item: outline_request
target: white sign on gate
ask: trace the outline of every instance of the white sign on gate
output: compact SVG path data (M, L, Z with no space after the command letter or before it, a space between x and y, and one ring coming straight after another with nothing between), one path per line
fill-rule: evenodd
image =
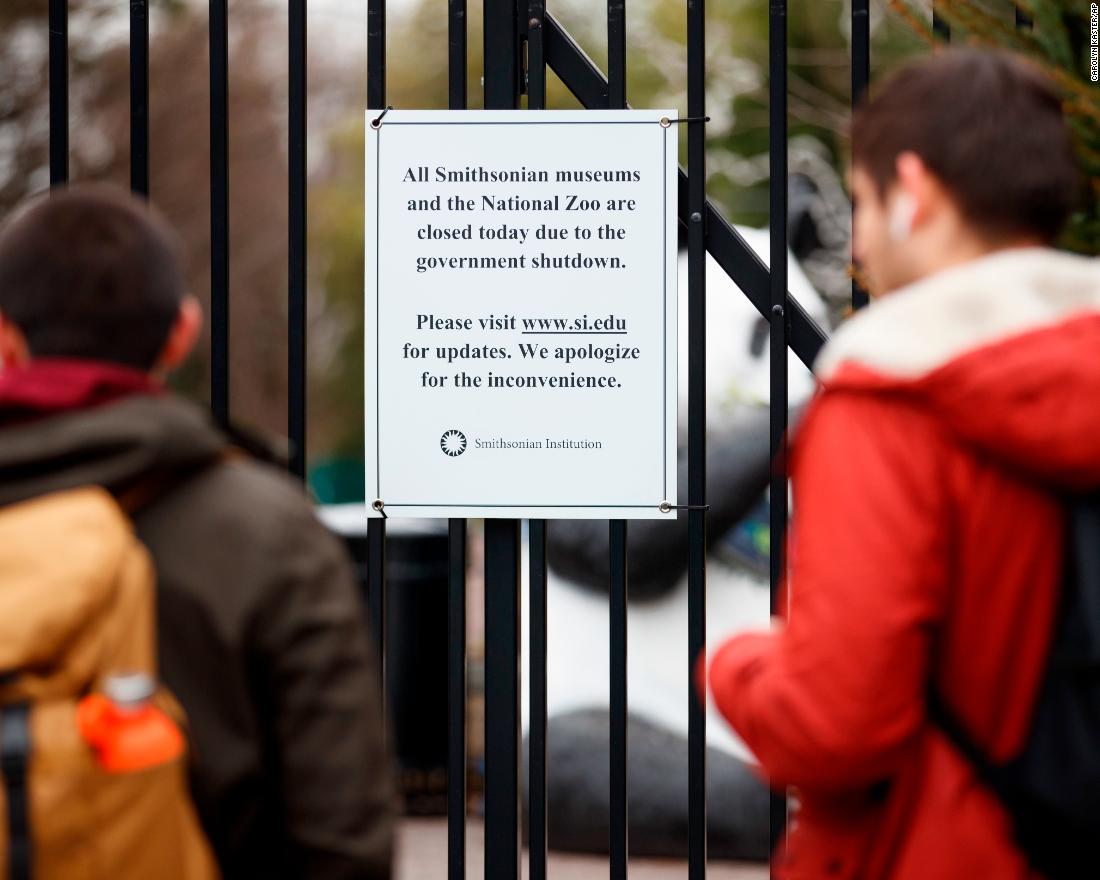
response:
M388 111L368 111L366 132L365 387L367 492L374 516L562 518L672 518L676 501L677 140L673 111Z

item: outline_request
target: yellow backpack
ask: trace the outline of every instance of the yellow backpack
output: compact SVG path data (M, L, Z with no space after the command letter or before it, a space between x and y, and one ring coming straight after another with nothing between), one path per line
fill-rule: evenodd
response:
M153 566L123 510L105 490L90 487L56 493L0 509L0 877L18 880L209 880L219 876L189 795L181 710L168 693L156 687Z

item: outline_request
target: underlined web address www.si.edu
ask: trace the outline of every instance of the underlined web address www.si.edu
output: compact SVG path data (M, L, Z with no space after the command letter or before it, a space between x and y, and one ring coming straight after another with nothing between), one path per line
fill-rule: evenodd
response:
M475 330L520 331L524 334L594 334L621 335L627 333L627 319L611 314L596 316L583 315L572 317L522 317L511 315L487 315L480 317L442 317L432 314L418 314L416 330L454 331Z

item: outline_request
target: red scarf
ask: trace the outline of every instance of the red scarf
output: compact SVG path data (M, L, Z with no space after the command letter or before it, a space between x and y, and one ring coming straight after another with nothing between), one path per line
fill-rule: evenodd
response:
M0 424L27 421L63 412L100 406L134 394L163 394L163 387L146 373L123 365L90 360L44 358L32 361L24 366L0 370Z

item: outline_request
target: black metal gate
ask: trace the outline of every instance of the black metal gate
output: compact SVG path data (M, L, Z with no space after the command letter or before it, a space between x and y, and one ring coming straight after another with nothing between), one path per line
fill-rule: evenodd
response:
M689 543L689 649L682 672L690 684L694 660L705 648L706 509L705 472L705 254L709 252L771 326L771 448L776 461L771 484L771 572L773 608L787 521L785 446L788 345L808 367L825 341L825 334L787 293L787 1L770 0L770 271L705 198L705 0L687 0L688 163L679 176L678 215L687 232L689 323L688 503ZM486 876L494 880L520 876L520 521L491 519L485 523L486 727ZM515 109L526 92L530 110L545 107L547 67L552 70L587 109L626 108L626 0L606 0L609 68L605 77L539 0L484 0L484 107ZM289 386L288 431L292 444L292 472L304 478L306 422L306 0L289 0L289 64ZM228 0L209 0L210 90L212 408L220 420L229 413ZM466 520L449 521L449 665L448 878L465 877ZM610 797L610 875L617 879L627 875L627 523L609 522L611 572L609 649L611 674ZM530 677L529 846L531 880L546 878L546 522L529 522ZM131 187L149 196L149 0L131 0ZM66 0L49 0L50 170L53 185L68 178L68 17ZM703 878L706 870L705 710L689 687L689 878ZM467 0L446 0L449 24L448 67L450 109L464 109L467 102ZM369 603L380 658L385 658L385 520L370 520L368 534ZM386 107L386 0L367 0L369 108ZM869 78L869 0L852 0L852 96L857 100ZM784 821L785 799L774 798L773 823ZM853 305L865 305L866 297L853 283Z

